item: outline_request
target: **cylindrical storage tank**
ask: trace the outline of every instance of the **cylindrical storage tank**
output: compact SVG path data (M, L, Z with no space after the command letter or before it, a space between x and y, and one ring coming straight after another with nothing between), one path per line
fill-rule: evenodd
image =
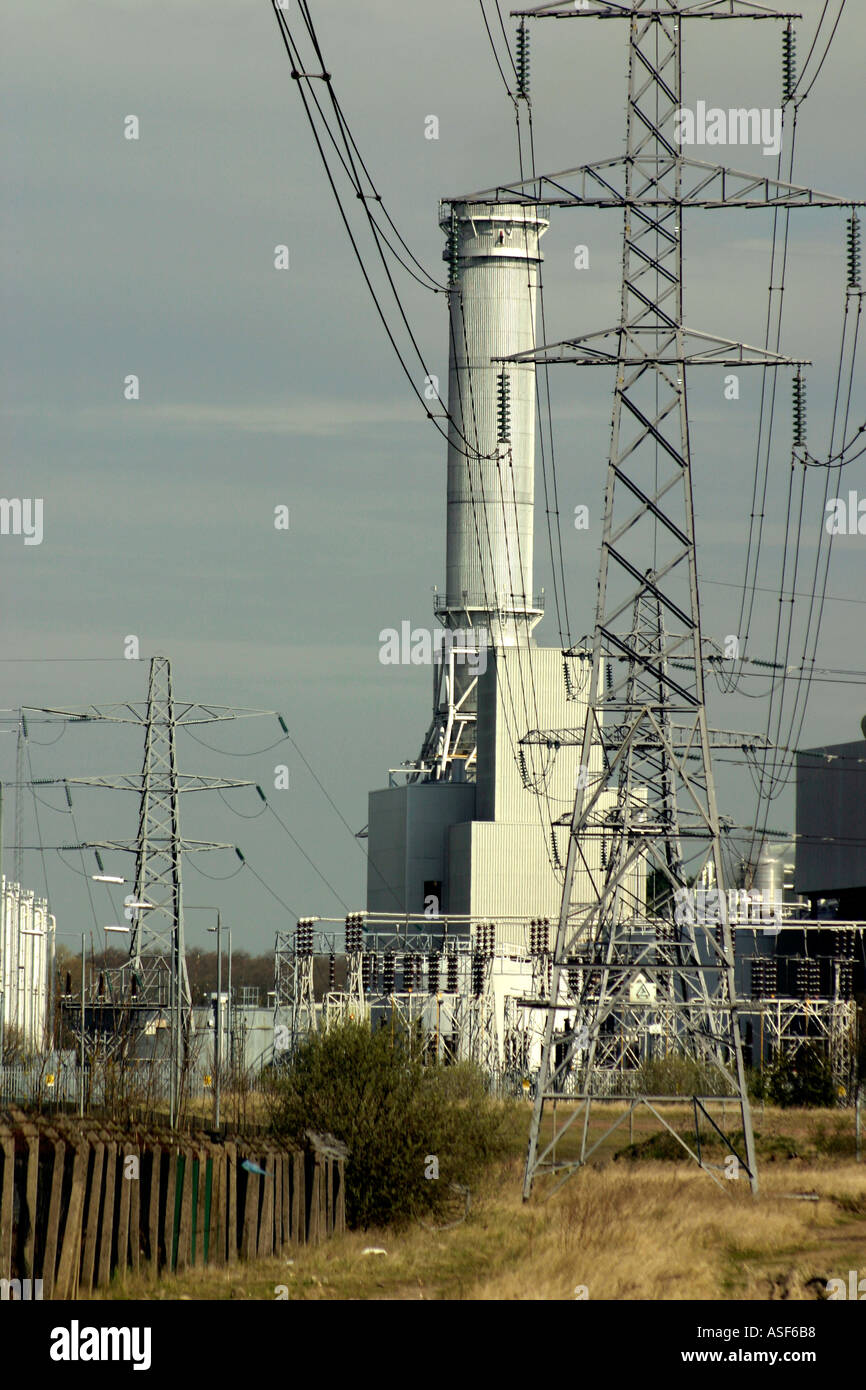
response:
M765 841L761 848L758 860L753 873L752 890L761 894L760 911L762 917L770 916L774 911L780 914L784 900L785 860L791 856L791 843L771 844Z
M549 226L548 209L518 204L468 204L444 208L441 223L450 236L445 258L451 261L453 284L450 294L449 411L446 596L439 615L449 628L484 627L497 645L526 640L541 611L533 597L533 539L535 408L535 362L505 363L491 360L536 349L535 313L540 260L539 240Z
M7 1039L12 1031L23 1046L29 1050L40 1050L47 1041L50 1018L51 982L55 922L48 912L47 901L21 889L21 885L3 880L0 928L0 986L4 1028Z

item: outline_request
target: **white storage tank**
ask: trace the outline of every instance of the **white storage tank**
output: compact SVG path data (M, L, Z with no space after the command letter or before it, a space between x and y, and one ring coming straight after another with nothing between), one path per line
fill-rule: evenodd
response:
M55 950L55 918L49 913L47 900L15 883L9 882L4 877L0 882L0 1014L6 1044L14 1036L27 1051L39 1051L50 1043L51 997Z

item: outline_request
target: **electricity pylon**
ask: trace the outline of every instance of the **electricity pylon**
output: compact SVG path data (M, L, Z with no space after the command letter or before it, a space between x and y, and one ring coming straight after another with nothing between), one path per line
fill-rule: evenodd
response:
M128 962L117 972L104 971L110 995L127 1008L134 1008L140 1020L170 1019L172 1068L171 1123L179 1116L191 1024L191 998L186 968L182 892L182 857L188 853L237 848L233 845L185 840L180 833L179 796L185 792L229 789L255 784L248 781L179 773L177 764L176 728L272 713L265 711L174 701L170 661L162 655L151 658L147 704L128 703L74 710L40 708L38 712L74 721L103 721L134 724L144 728L144 754L141 774L71 778L37 779L42 784L54 782L136 792L139 796L138 834L134 840L88 841L101 867L100 850L134 853L136 857L134 892L126 910L131 924Z
M852 201L684 157L675 132L682 99L681 25L686 18L791 20L794 16L742 0L604 0L579 7L561 0L518 12L524 18L621 18L630 23L626 155L460 197L462 201L508 202L622 209L624 219L620 322L611 328L513 356L510 360L614 367L615 386L589 696L584 725L577 741L581 756L555 944L550 997L524 1181L525 1199L540 1172L560 1173L563 1182L607 1137L589 1142L592 1101L616 1095L616 1062L639 1063L635 1050L664 1028L672 1031L676 1048L700 1064L701 1084L694 1087L695 1150L675 1135L701 1166L719 1180L701 1154L700 1124L707 1121L721 1136L757 1191L757 1174L734 981L734 954L710 748L739 738L708 730L695 544L686 372L689 365L795 367L801 361L689 328L684 324L682 216L686 208L848 206ZM733 1097L740 1111L744 1153L738 1155L705 1108L717 1096ZM705 882L717 893L713 923L673 911L678 893ZM574 1072L576 1104L551 1142L540 1140L545 1104L561 1096ZM577 1159L557 1159L556 1142L579 1118L582 1128ZM568 1012L564 971L584 968L585 983L573 1018ZM665 886L666 906L656 913L647 910L646 869ZM631 1104L607 1133L642 1103L674 1134L652 1096L630 1092ZM572 900L579 863L589 875L591 901ZM591 870L583 846L601 840L601 870ZM572 1019L555 1037L557 1012Z

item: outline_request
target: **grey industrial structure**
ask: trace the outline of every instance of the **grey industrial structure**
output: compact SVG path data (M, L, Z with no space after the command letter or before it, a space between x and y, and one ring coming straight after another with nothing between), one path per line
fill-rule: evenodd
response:
M464 203L441 212L451 283L449 298L448 445L445 594L436 598L435 617L446 633L433 673L433 716L419 756L390 771L391 785L369 796L367 909L372 915L401 913L497 920L502 944L523 945L521 919L554 917L561 901L560 842L567 842L567 827L558 826L573 804L577 758L518 741L531 731L583 721L588 671L585 657L571 657L572 678L565 680L562 649L537 647L534 632L543 615L543 596L534 593L533 544L536 414L535 360L502 362L535 348L540 240L549 226L546 206ZM600 845L587 845L587 865L600 867ZM576 894L586 896L588 881L576 884Z
M795 890L810 901L813 916L866 920L866 741L860 740L800 751L797 757L796 833L797 841Z
M263 712L175 703L168 660L152 661L147 705L42 713L137 724L146 734L141 775L61 780L138 791L141 820L134 842L99 841L96 850L135 852L134 893L128 896L129 961L69 1010L84 1062L85 1040L118 1047L132 1018L136 1059L168 1072L172 1119L180 1113L185 1061L220 1073L228 1063L253 1068L290 1050L312 1030L345 1017L419 1025L436 1059L470 1058L504 1090L536 1089L525 1195L538 1172L569 1170L586 1161L591 1105L616 1097L653 1107L641 1075L645 1062L675 1054L701 1064L711 1089L695 1105L736 1098L747 1171L754 1188L756 1171L744 1065L820 1042L831 1059L840 1097L851 1092L866 901L866 741L805 751L797 759L797 835L758 842L737 886L746 900L729 905L711 755L715 748L767 754L768 739L708 726L704 682L709 647L701 632L686 384L693 366L799 368L799 360L684 327L682 217L692 207L841 207L838 197L672 155L669 134L682 83L681 17L755 18L735 0L654 11L637 0L610 13L549 2L535 17L630 17L626 155L450 199L439 206L448 272L449 359L445 585L435 602L429 643L433 714L417 755L389 770L388 785L369 793L366 910L339 921L305 918L276 937L274 1011L248 1007L243 1020L218 981L212 1009L193 1009L185 970L181 855L218 846L181 839L179 793L247 785L239 781L178 773L175 728ZM537 363L614 368L614 407L592 648L536 645L545 606L533 575ZM536 341L542 246L552 205L617 209L623 217L621 319L616 326L549 345ZM30 948L8 934L5 886L0 953L0 1024L9 1011L9 960L25 975L24 1028L36 1049L47 1039L28 992L47 998L47 904L16 905L44 925ZM565 1095L578 1099L565 1123L582 1122L580 1159L562 1164L541 1140L544 1105ZM676 895L694 892L717 897L720 915L680 915ZM859 225L851 208L848 295L859 295ZM526 22L520 29L518 97L528 96ZM787 103L793 79L790 16L767 12L787 24ZM315 962L325 956L328 978L315 982Z

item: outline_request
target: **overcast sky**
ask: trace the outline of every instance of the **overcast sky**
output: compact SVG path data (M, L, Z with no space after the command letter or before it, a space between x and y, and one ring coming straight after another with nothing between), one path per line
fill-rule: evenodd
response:
M10 0L3 32L3 496L44 499L43 543L1 536L3 707L144 700L150 655L170 656L178 698L276 710L353 830L367 823L366 792L387 783L387 769L416 755L430 716L430 671L379 664L380 629L431 624L431 587L444 582L445 448L402 377L339 221L268 0ZM442 277L438 199L517 176L514 117L473 0L369 0L363 5L311 2L326 62L360 150L401 233L427 270ZM184 800L185 834L240 845L250 865L295 913L329 916L364 905L364 856L290 745L271 746L281 731L272 717L201 732L222 756L180 734L181 769L256 781L336 892L326 886L250 789ZM742 372L740 401L724 401L720 371L689 378L705 634L735 632L750 502L759 379ZM624 26L585 21L533 25L532 84L537 168L555 171L622 152L626 82ZM601 371L552 369L558 476L573 636L591 631L612 385ZM688 324L752 343L763 342L771 214L692 212L685 222ZM783 349L809 358L809 447L825 450L844 296L844 212L793 213ZM849 2L825 66L800 112L795 182L863 198L862 84L866 7ZM620 215L589 210L557 212L544 242L548 339L605 328L618 319ZM692 24L685 35L686 99L724 106L778 106L781 38L776 24ZM220 885L240 864L231 852L186 861L185 894L189 904L222 905L237 948L270 950L275 930L295 921L247 871ZM142 755L138 729L69 727L48 751L61 726L30 726L33 777L137 771ZM135 834L135 798L75 789L73 827L61 790L25 804L25 844L55 846ZM863 536L837 537L818 651L820 666L862 668ZM49 893L61 932L113 921L119 908L98 885L91 910L80 855L26 852L25 882ZM801 739L805 746L857 737L866 690L816 683ZM778 588L790 443L785 376L760 584ZM446 302L403 276L400 289L430 370L447 379ZM764 700L714 696L712 722L735 728L764 728ZM755 796L746 770L719 769L722 809L751 823ZM764 593L750 643L753 654L771 657L778 600ZM814 479L802 542L804 590L821 523L821 479ZM537 488L536 588L552 589L541 489ZM760 150L721 148L719 163L773 172ZM801 0L799 56L806 56L822 4ZM15 733L0 736L0 778L15 781ZM12 789L4 797L4 870L15 842ZM775 829L793 826L793 797L784 791L772 811ZM843 491L865 485L866 457L845 470ZM569 526L577 503L591 508L588 533ZM206 914L194 914L187 939L203 945ZM123 660L126 636L140 638L141 663ZM274 790L274 765L290 766L290 789ZM575 244L590 247L590 269L574 270ZM274 269L274 246L289 246L290 270ZM558 631L549 614L537 639L555 646ZM127 375L139 376L140 400L123 399ZM277 505L290 507L289 532L274 529ZM139 139L123 138L126 116L139 117ZM439 139L425 139L427 116L439 117ZM850 418L864 419L862 378ZM131 857L105 867L132 873Z

